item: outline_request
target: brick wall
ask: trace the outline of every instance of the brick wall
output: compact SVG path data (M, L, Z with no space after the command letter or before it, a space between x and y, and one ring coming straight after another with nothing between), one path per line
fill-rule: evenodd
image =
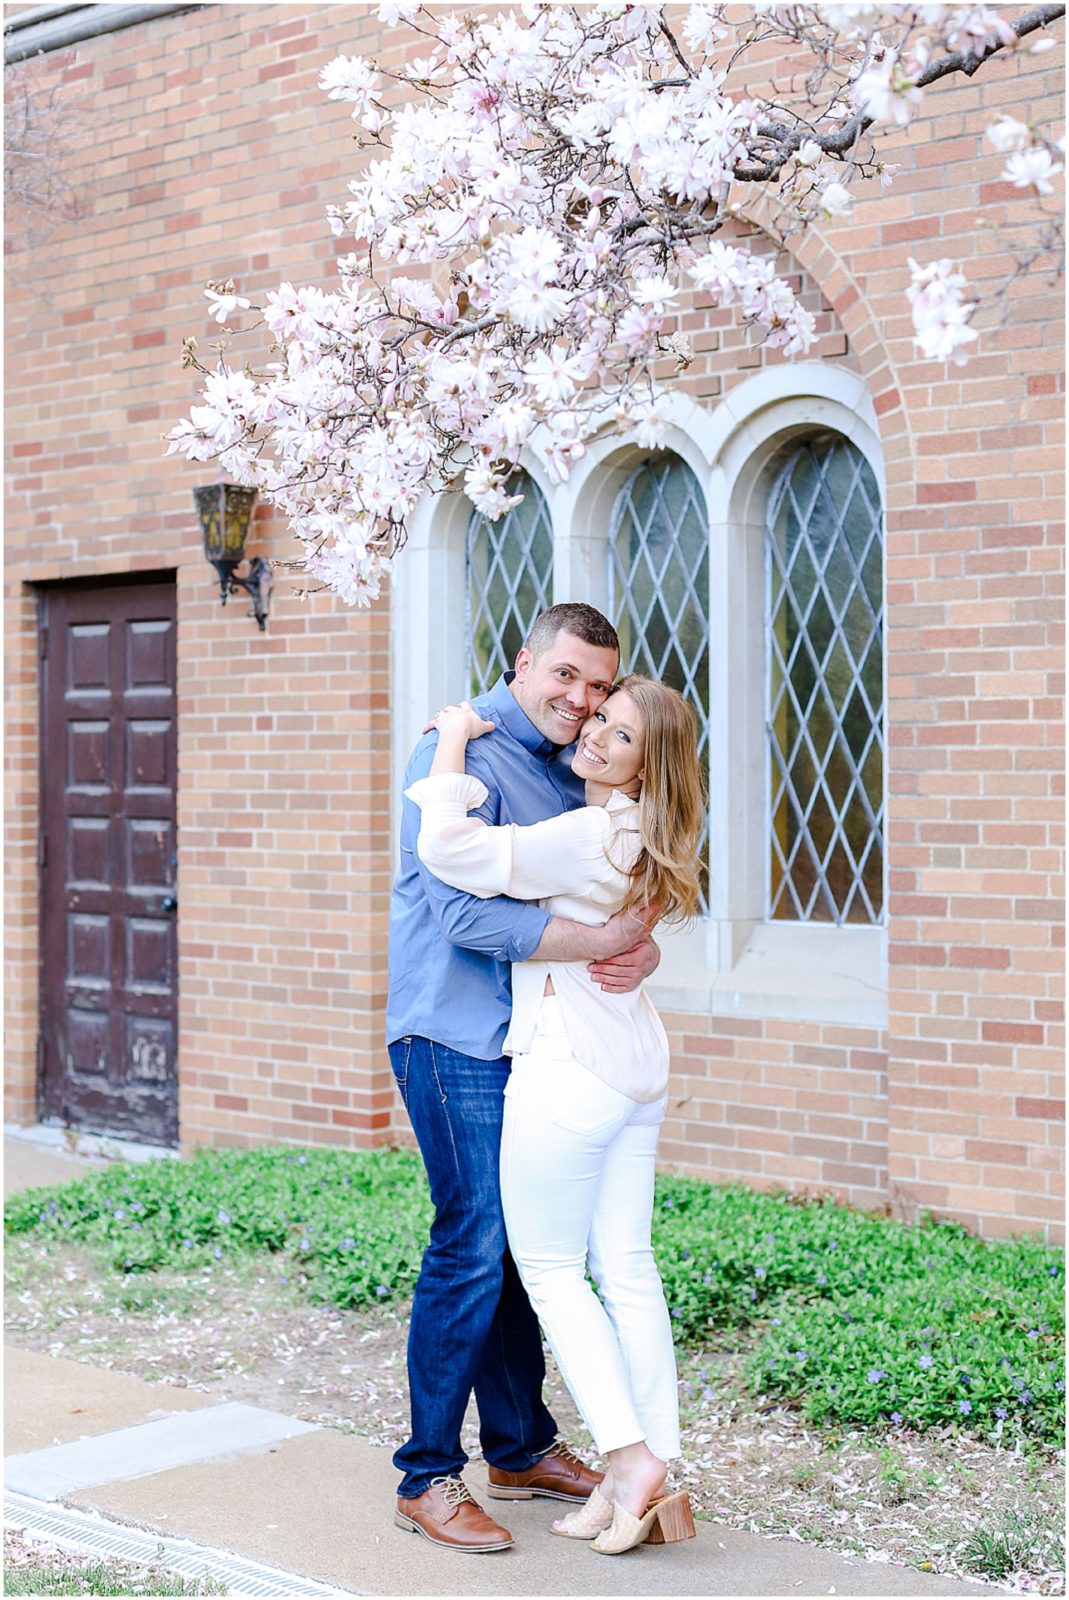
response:
M227 6L166 18L84 43L41 64L84 99L78 168L93 206L32 259L8 257L7 845L9 1118L32 1121L36 1005L36 667L32 584L64 577L176 568L179 624L180 1106L184 1141L244 1143L270 1138L361 1143L405 1135L381 1044L390 848L389 609L356 615L323 596L302 604L280 579L268 636L218 601L199 543L189 489L213 475L161 454L160 436L188 407L194 388L177 361L182 337L214 338L199 292L207 279L233 277L253 296L281 280L327 282L336 246L323 224L323 205L341 199L353 156L347 108L325 101L314 86L319 67L340 49L392 59L399 46L364 7ZM833 1191L864 1205L930 1206L990 1231L1059 1227L1060 1205L1060 653L1062 338L1056 303L1033 275L1012 286L1010 321L981 312L982 344L963 369L916 361L904 293L906 255L953 257L975 282L1005 277L1030 203L1002 184L982 130L998 109L1059 115L1060 53L993 64L970 83L940 85L886 158L903 163L896 186L858 202L853 219L791 240L798 283L821 318L819 354L863 374L876 408L887 472L890 1004L888 1032L788 1021L669 1015L675 1070L663 1159L712 1176ZM685 319L699 353L685 386L709 406L768 359L730 317L696 301ZM278 519L259 508L249 551L283 557L293 549Z

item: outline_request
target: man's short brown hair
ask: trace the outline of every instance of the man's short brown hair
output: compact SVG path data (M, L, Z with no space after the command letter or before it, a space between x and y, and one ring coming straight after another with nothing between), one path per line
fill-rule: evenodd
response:
M564 603L553 606L540 614L533 623L524 646L535 661L551 648L560 632L566 632L593 646L614 651L620 657L620 645L616 630L604 615L595 608L585 603Z

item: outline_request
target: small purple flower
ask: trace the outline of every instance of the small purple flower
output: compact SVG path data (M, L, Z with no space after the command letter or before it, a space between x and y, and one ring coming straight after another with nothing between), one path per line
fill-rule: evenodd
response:
M766 1269L762 1267L756 1267L754 1270L755 1277L759 1279L764 1279L766 1276Z
M379 1284L376 1288L375 1292L377 1296L381 1298L386 1296L389 1294L389 1290L387 1286L383 1284Z
M1025 1405L1030 1404L1033 1398L1032 1392L1028 1389L1024 1388L1019 1393L1017 1398L1020 1404Z
M1031 1340L1038 1338L1040 1335L1038 1329L1032 1329L1027 1332L1027 1338Z
M1064 1392L1065 1385L1063 1380L1057 1380L1054 1386L1055 1392L1060 1393Z
M816 1283L821 1286L826 1286L829 1280L827 1274L822 1272L816 1277Z
M217 1212L217 1221L224 1226L228 1226L231 1221L231 1215L224 1209L220 1208Z
M934 1357L927 1353L921 1355L919 1359L919 1365L922 1369L927 1370L934 1366Z
M302 1154L297 1157L297 1163L303 1165L307 1163L307 1155Z
M795 1359L802 1362L808 1359L808 1352L804 1349L800 1349L795 1352Z
M1001 1419L1005 1419L1008 1414L1006 1408L1001 1406L995 1407L995 1417Z
M115 1219L118 1220L125 1218L125 1211L121 1208L117 1208L114 1213Z
M972 1412L972 1404L968 1399L963 1399L958 1401L958 1412L966 1416Z
M714 1389L710 1386L706 1386L702 1392L702 1397L705 1399L711 1399L714 1397L715 1393Z
M882 1368L878 1368L869 1369L866 1374L867 1380L870 1384L877 1384L889 1375Z
M187 1237L183 1241L183 1248L187 1249L191 1249L194 1247L194 1243L192 1239Z
M222 1256L222 1250L218 1245L214 1249L213 1254L216 1259L220 1259Z
M890 1419L894 1424L899 1425L903 1422L902 1414L897 1411L893 1411L890 1415Z

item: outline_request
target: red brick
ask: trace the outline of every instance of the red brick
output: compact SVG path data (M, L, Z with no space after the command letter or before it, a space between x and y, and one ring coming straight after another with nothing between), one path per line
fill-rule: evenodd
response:
M1065 1100L1044 1099L1019 1096L1015 1102L1015 1112L1017 1116L1052 1121L1065 1121Z

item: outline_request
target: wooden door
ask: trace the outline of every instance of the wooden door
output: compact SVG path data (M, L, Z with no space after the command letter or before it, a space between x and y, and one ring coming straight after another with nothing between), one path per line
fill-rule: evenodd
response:
M129 582L84 587L72 585L43 591L41 618L41 1010L38 1077L39 1113L77 1128L169 1145L177 1144L176 729L175 587L172 581Z

